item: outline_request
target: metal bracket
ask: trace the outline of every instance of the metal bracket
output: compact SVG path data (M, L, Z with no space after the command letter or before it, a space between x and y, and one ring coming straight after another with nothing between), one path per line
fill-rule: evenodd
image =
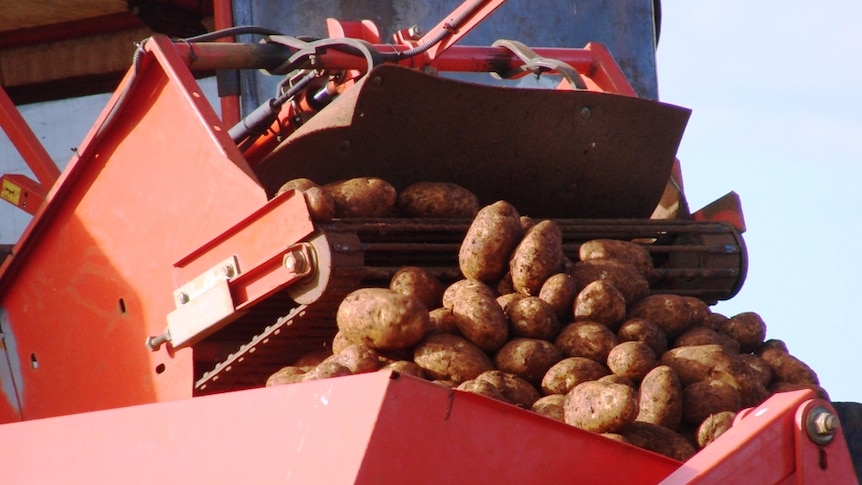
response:
M541 56L521 42L511 40L501 39L494 42L492 46L506 48L523 61L525 64L518 69L512 71L491 73L492 76L498 79L516 78L530 72L538 76L547 71L554 71L564 77L573 88L583 90L587 89L587 85L579 73L570 65L562 61L556 59L546 58Z
M222 280L228 280L240 274L236 256L231 256L206 271L178 288L173 293L175 303L178 308L187 304L217 285Z

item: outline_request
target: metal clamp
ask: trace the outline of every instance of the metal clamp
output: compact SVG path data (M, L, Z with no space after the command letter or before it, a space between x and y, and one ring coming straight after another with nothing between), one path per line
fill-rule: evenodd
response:
M565 78L574 89L586 90L587 86L581 75L570 65L559 60L543 57L538 54L521 42L504 39L500 39L491 44L495 47L503 47L510 51L525 63L520 68L506 72L492 72L491 75L497 79L507 79L517 77L527 72L531 72L538 77L544 72L551 71L555 71Z

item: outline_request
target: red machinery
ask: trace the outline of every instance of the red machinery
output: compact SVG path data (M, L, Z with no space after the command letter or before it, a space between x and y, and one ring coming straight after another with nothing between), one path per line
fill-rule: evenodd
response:
M172 481L269 481L277 477L330 483L416 480L448 483L457 480L505 482L583 480L592 483L723 483L741 473L759 483L845 483L855 477L843 435L830 404L806 392L779 394L744 415L730 432L690 461L681 463L574 429L523 410L395 374L364 375L262 390L267 375L309 350L326 346L335 332L334 307L349 290L387 280L400 265L423 265L445 280L457 279L457 248L470 221L358 220L312 222L304 199L292 191L273 197L283 181L304 176L322 183L357 175L380 175L398 188L419 180L448 180L470 188L485 203L504 198L530 215L557 219L569 244L597 237L650 239L660 289L714 301L733 297L744 279L746 265L740 214L734 225L679 211L679 218L650 218L658 204L685 206L674 157L689 111L637 98L607 51L594 43L582 49L533 49L509 40L487 48L454 44L503 1L469 1L422 38L402 30L393 44L383 44L371 23L329 23L330 38L310 41L272 34L261 44L214 43L208 38L174 42L158 35L141 44L133 66L60 178L6 97L0 97L3 124L40 181L5 175L6 198L36 215L0 270L0 373L2 453L10 463L3 476L35 480L59 464L66 477L92 477L95 462L105 479L127 482L135 464L140 481L150 481L156 468ZM224 126L200 91L192 70L263 69L286 76L275 97L234 127ZM532 90L474 85L430 75L428 71L492 72L501 77L561 75L559 90ZM507 454L495 451L507 435L520 437L518 470ZM424 458L441 452L453 467L441 471ZM282 463L284 448L297 455Z

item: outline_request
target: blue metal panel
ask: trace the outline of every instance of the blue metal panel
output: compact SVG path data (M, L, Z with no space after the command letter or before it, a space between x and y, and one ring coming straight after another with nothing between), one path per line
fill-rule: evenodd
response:
M501 38L519 40L532 47L582 47L592 40L606 45L640 97L657 99L653 0L509 0L489 18L461 41L461 45L488 45ZM345 20L371 19L377 25L384 40L400 29L416 25L425 30L432 27L460 4L463 0L438 0L432 1L398 0L234 0L234 20L237 25L258 25L277 30L287 35L326 36L325 19L329 17ZM278 78L248 72L243 77L243 112L248 112L274 94ZM487 75L480 78L490 83L493 79Z

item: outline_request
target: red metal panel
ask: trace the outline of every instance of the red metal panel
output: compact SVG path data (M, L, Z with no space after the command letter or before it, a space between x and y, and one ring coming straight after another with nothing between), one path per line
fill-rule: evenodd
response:
M396 378L390 373L381 372L282 386L7 425L0 430L0 455L4 458L3 480L12 483L151 483L158 480L173 483L265 483L330 484L410 483L419 484L484 483L505 484L544 483L639 484L655 483L679 466L679 462L594 435L506 404L406 376Z
M21 377L16 381L24 420L192 396L193 380L191 350L150 352L144 344L148 336L161 334L174 303L172 292L181 282L176 280L173 264L267 203L266 196L192 77L164 37L147 42L148 52L136 71L130 72L61 178L25 232L14 256L6 259L0 284L0 305L6 313L8 331L17 344L18 358L13 364Z
M775 394L759 406L741 413L737 418L734 426L697 454L661 483L665 485L684 484L716 485L732 483L775 484L790 483L829 484L845 484L858 483L843 433L839 429L831 443L825 446L817 446L806 436L805 427L798 418L799 413L808 410L815 404L825 407L838 416L827 402L817 399L811 390ZM819 462L828 465L821 468Z

